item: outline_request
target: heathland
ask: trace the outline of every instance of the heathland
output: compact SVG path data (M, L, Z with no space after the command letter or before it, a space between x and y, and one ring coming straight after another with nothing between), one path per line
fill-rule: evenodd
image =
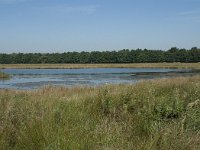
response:
M12 149L16 150L27 149L131 149L162 150L176 149L179 150L191 150L200 149L200 76L193 77L183 77L145 81L132 85L107 85L100 87L76 87L72 88L52 87L45 87L41 89L29 91L5 90L0 90L0 149Z

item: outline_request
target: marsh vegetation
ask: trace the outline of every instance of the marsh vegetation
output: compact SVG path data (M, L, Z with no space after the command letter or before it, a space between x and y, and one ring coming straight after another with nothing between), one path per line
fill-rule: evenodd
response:
M146 81L140 82L133 85L107 85L99 87L86 87L82 88L78 87L71 88L55 87L46 87L41 89L29 91L4 90L0 90L0 149L79 149L131 149L162 150L176 149L183 150L189 150L200 149L200 76L193 77L184 77Z
M10 76L7 74L3 72L0 72L0 80L4 79L8 79Z
M89 68L170 68L189 69L200 69L200 63L181 63L175 62L177 63L114 63L116 64L112 63L92 64L0 64L0 68L3 69L13 69L11 68L18 69L70 69Z

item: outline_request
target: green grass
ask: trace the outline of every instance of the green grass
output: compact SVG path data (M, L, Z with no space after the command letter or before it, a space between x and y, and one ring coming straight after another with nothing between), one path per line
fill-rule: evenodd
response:
M8 79L10 76L7 74L3 72L0 72L0 80L3 79Z
M178 78L164 79L140 82L134 85L108 85L100 87L69 88L53 87L48 87L38 90L30 91L0 90L0 149L25 150L45 149L49 150L54 149L119 149L169 150L169 149L178 150L195 150L200 149L200 76L185 78L182 77Z

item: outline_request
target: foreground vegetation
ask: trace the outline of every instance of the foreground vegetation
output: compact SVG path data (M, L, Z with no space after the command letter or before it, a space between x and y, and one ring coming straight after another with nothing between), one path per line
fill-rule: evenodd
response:
M200 149L200 76L185 78L177 78L146 81L138 83L134 85L108 85L100 87L69 88L55 87L47 87L39 90L31 91L0 90L0 149L95 149L126 149L167 150L171 149L182 150L191 150Z
M116 64L110 63L112 64L0 64L0 68L2 69L7 68L16 68L33 69L69 69L86 68L175 68L192 69L200 69L200 63L130 63Z
M7 74L3 72L0 72L0 80L3 79L8 79L10 76Z
M76 64L95 63L147 63L170 62L185 62L189 63L200 62L200 49L196 47L187 50L185 49L179 49L175 47L172 47L172 48L166 51L158 50L146 50L148 49L141 50L143 49L131 50L127 49L116 51L105 51L99 52L101 51L83 52L85 51L80 52L76 52L54 53L22 53L4 54L0 54L0 64L39 64L43 63L47 64L48 63L53 64L72 63Z

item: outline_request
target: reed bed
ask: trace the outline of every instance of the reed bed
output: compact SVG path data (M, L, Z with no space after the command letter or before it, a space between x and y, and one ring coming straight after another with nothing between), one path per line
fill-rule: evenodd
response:
M107 85L99 87L78 87L72 88L54 87L48 86L41 89L28 91L9 90L5 89L0 90L0 149L10 149L14 150L33 149L98 149L121 149L167 150L171 149L182 150L195 150L200 149L200 76L196 76L187 78L183 77L145 81L132 85Z
M33 69L33 68L38 69L70 69L87 68L180 68L189 69L187 68L196 69L200 69L200 63L127 63L129 64L126 63L122 64L0 64L0 67L1 69L8 68Z

